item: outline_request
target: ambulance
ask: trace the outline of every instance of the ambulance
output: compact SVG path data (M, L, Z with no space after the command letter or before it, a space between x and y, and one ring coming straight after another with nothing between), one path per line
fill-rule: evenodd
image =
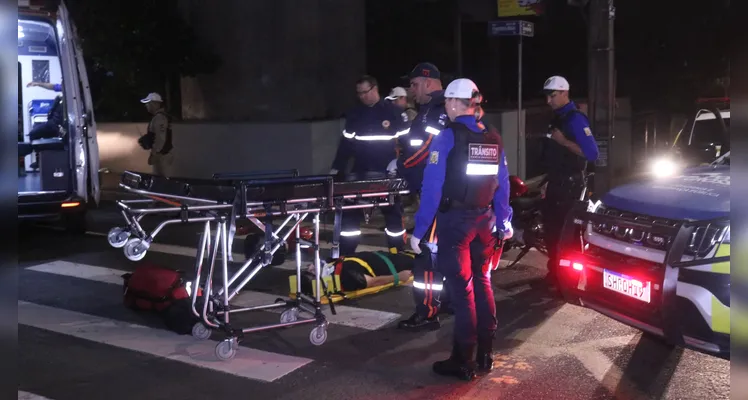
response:
M74 26L64 2L60 0L19 0L18 21L18 96L19 118L18 141L19 159L18 220L61 220L70 231L85 232L86 210L97 205L100 198L99 177L99 155L92 101L85 65Z

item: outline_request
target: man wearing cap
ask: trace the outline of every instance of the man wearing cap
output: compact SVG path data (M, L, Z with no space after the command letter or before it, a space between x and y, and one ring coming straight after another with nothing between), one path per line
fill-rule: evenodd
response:
M153 115L148 127L148 132L138 140L143 149L150 150L148 164L153 166L153 174L161 176L166 176L166 169L172 164L173 156L171 152L173 148L172 139L171 118L165 111L162 98L159 93L150 93L145 98L140 100L145 106L147 111Z
M444 107L443 91L440 71L433 63L419 63L409 74L411 92L418 106L418 113L412 123L408 133L399 138L403 151L398 163L398 173L406 179L412 191L419 191L428 154L428 148L433 139L446 125L447 117Z
M407 181L412 193L416 193L420 191L429 153L429 146L437 135L444 129L448 119L446 111L440 71L433 63L419 63L408 75L411 93L419 107L418 113L411 125L408 134L398 138L403 152L398 159L397 173ZM423 237L429 245L421 256L415 260L413 294L417 310L407 319L397 324L400 329L413 330L438 329L440 325L438 314L447 308L448 294L441 274L436 271L436 243L438 239L435 231L436 221L434 220Z
M558 261L558 246L563 225L566 217L583 190L585 183L584 175L588 162L594 162L598 157L598 148L587 118L569 98L570 85L564 77L552 76L545 81L543 88L547 104L553 109L553 115L543 152L542 161L546 176L541 188L545 198L542 209L545 239L549 258L547 265L548 271L547 282L555 287Z
M377 80L373 77L367 75L360 78L356 83L356 90L360 103L346 114L346 122L330 174L335 175L344 171L350 158L354 158L352 176L363 176L380 174L384 176L387 172L389 165L396 155L395 148L397 137L403 135L407 132L409 122L403 112L391 103L380 98ZM403 205L398 199L394 206L382 208L386 224L385 231L390 252L395 252L402 249L405 243L405 230L402 218ZM355 253L361 234L360 225L363 215L362 210L347 210L343 215L340 244L340 256L349 256Z
M426 249L422 240L435 218L438 243L437 270L446 278L455 315L454 335L452 353L448 359L434 363L433 370L438 374L469 380L473 378L477 369L488 372L492 367L492 341L497 326L495 302L490 278L502 250L501 240L512 236L511 218L513 210L509 204L509 174L500 135L487 129L475 116L481 114L482 95L473 81L463 78L452 81L445 90L446 109L450 123L432 142L422 185L422 199L415 217L415 228L409 244L417 255Z
M406 115L404 117L409 121L413 121L417 115L417 111L414 109L409 101L407 91L402 87L396 87L391 90L389 95L385 99L391 102L395 105L402 109Z

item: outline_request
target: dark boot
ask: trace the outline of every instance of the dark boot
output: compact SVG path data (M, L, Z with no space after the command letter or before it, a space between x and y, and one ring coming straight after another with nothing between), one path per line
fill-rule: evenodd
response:
M397 328L414 331L419 330L436 330L440 328L440 322L437 316L431 318L427 318L415 312L411 317L406 320L400 321Z
M476 361L478 372L486 373L492 370L493 366L492 350L493 346L493 334L485 337L479 337L478 342L476 356Z
M469 381L475 378L475 362L472 357L475 351L475 345L459 345L456 341L453 345L452 352L449 358L445 360L435 362L432 368L435 373L444 376L451 376L462 380Z

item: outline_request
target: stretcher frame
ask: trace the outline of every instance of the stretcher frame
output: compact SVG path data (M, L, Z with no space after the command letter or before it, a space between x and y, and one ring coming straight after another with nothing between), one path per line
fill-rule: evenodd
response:
M244 174L216 174L214 184L227 186L229 181L235 189L233 202L228 203L229 196L224 196L223 201L157 192L134 186L132 182L141 183L141 175L125 171L120 187L129 192L147 197L147 200L122 200L117 202L129 227L112 229L109 236L117 239L113 246L122 241L121 236L135 234L124 246L126 257L142 259L155 236L168 224L202 222L204 226L196 256L195 277L191 284L191 312L200 320L193 326L192 335L203 340L210 338L213 330L225 333L225 339L217 344L215 351L216 357L222 360L231 360L235 355L240 341L249 333L306 324L315 324L309 336L310 342L318 346L326 342L328 322L323 312L319 236L320 217L330 211L335 213L332 256L338 258L342 215L345 210L394 206L396 197L409 194L407 185L403 179L379 178L380 182L393 182L386 189L365 193L334 194L335 184L331 176L298 177L295 171L291 177L260 179ZM302 259L302 245L300 240L296 241L296 268L297 294L291 299L278 298L275 303L233 309L230 302L262 269L270 265L273 256L293 232L300 238L300 224L311 216L314 227L313 244L316 292L313 298L301 292ZM233 223L236 215L242 215L265 233L265 241L233 275L229 277L227 223ZM322 195L300 198L254 201L248 192L267 185L296 185L301 184L321 184L325 191ZM236 329L231 323L230 315L234 313L271 309L286 308L281 314L280 323ZM149 234L142 229L140 221L145 214L180 212L180 218L163 221ZM221 256L221 282L214 294L215 263L219 252ZM135 209L130 206L146 202L161 202L173 207ZM206 258L210 260L205 282L201 283ZM273 218L286 218L276 229L273 224ZM331 313L336 315L334 302L329 302ZM217 232L211 236L211 226L215 222ZM303 311L313 316L307 319L299 314ZM200 215L193 218L188 213L197 211Z

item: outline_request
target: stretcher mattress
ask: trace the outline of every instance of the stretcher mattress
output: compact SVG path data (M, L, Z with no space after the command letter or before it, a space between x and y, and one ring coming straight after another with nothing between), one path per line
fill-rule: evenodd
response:
M327 199L331 193L333 197L382 193L393 194L408 190L406 181L400 178L389 178L382 174L350 175L339 181L332 182L331 177L327 175L291 178L234 180L230 179L200 179L170 178L142 173L125 172L122 177L122 183L132 188L181 196L186 196L231 203L242 186L246 189L247 202L281 202L293 199ZM329 184L332 183L332 192Z

